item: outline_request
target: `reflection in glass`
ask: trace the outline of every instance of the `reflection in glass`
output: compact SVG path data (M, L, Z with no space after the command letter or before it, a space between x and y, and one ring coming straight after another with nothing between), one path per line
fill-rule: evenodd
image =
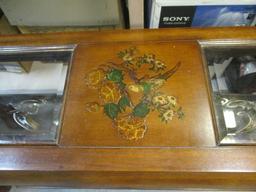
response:
M66 81L71 61L74 46L62 46L60 47L14 47L8 48L4 47L0 47L0 118L0 143L6 144L19 143L56 143L58 138L58 133L60 128L62 107Z
M211 85L211 92L214 110L217 129L218 140L220 144L249 144L256 143L256 45L254 41L246 42L232 42L224 41L222 42L207 41L203 42L200 42L204 56L204 60L206 65L209 81Z

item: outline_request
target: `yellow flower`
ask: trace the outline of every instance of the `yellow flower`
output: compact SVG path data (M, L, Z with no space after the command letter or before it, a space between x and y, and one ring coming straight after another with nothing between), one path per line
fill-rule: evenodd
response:
M144 59L146 63L153 63L155 60L155 55L151 54L148 54L144 56Z
M176 106L177 102L176 98L173 96L167 96L168 102L174 106Z
M166 65L162 62L158 60L157 59L154 63L153 70L157 71L162 70L166 68Z
M165 113L161 114L161 116L162 120L166 122L167 123L169 121L171 121L174 115L174 114L173 110L167 110Z
M132 64L133 60L134 62L134 57L136 50L135 48L129 48L131 49L127 49L118 53L119 58L121 58L124 62L124 63L128 65L128 64Z
M91 112L95 112L99 111L100 107L100 105L96 102L88 102L90 103L86 103L85 107L86 111Z
M169 103L168 99L166 95L159 95L154 97L153 97L152 101L153 103L156 107L168 104Z
M133 58L130 54L127 54L122 57L124 58L122 58L124 62L128 62L128 63L132 62Z
M100 69L95 69L97 70L94 70L90 72L86 75L85 80L86 85L90 87L91 88L95 88L95 89L99 87L99 86L105 78L105 73L104 71Z
M166 106L172 107L170 106L171 104L173 108L175 105L176 107L177 101L176 103L176 98L174 96L170 96L163 94L159 94L161 95L157 95L153 97L152 102L155 107Z

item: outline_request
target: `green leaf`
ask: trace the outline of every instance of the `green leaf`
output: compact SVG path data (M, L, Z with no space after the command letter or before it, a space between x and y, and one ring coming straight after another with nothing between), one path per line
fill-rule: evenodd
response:
M116 69L112 69L107 75L107 79L111 81L119 83L122 82L123 78L123 75L121 70Z
M108 103L104 105L104 111L106 115L112 119L115 119L120 111L119 106L117 104L113 103Z
M127 96L123 96L123 98L122 96L118 103L120 109L124 111L126 110L124 109L128 106L130 106L130 101L128 97Z
M177 112L178 117L179 119L183 119L185 115L181 107L180 107Z
M151 90L151 86L152 87L150 83L144 82L141 83L141 84L143 87L144 94L148 94Z
M119 86L122 90L123 89L126 87L126 84L121 81L120 83L119 81Z
M121 51L122 52L117 53L117 55L120 59L121 58L125 55L125 53Z
M141 117L145 117L150 111L150 110L147 104L145 103L138 103L140 104L136 105L132 112L134 116Z

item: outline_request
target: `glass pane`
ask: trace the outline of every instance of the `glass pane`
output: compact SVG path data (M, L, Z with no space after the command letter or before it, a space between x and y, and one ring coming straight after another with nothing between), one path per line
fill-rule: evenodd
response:
M217 130L218 140L220 144L251 144L256 143L256 45L255 41L242 41L238 42L224 41L208 41L200 42L202 48L210 85Z
M70 66L74 46L60 46L58 47L0 47L0 143L4 144L31 143L56 143L58 139L58 135L61 123L61 117L66 80Z

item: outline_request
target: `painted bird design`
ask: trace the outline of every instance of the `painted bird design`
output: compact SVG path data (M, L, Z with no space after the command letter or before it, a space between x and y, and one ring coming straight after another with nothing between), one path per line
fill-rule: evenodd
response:
M151 91L155 91L162 87L166 82L180 67L181 63L179 61L173 68L169 70L162 74L158 74L150 77L146 76L138 80L138 83L128 85L128 88L130 91L138 93L141 92L147 93Z

